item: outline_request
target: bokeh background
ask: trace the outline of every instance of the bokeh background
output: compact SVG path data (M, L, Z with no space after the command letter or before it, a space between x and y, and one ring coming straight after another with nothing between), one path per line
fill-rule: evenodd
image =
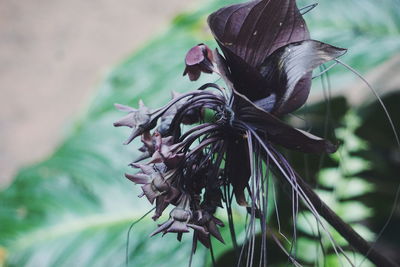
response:
M153 109L168 101L171 90L184 92L216 78L208 75L194 84L182 76L185 52L196 43L205 42L212 47L216 46L207 28L206 21L207 14L226 4L239 2L234 0L146 1L139 0L55 1L44 0L26 1L3 0L0 4L0 200L0 266L121 266L125 264L127 231L131 223L146 213L150 207L145 200L136 198L140 190L123 178L123 173L131 171L126 165L136 156L135 145L125 147L121 145L128 131L112 128L112 122L122 115L114 110L113 102L135 106L140 98ZM296 169L316 187L319 194L338 214L353 226L369 241L375 240L390 214L395 215L375 246L385 254L399 261L400 239L400 209L394 201L399 182L400 154L387 119L369 89L344 67L336 66L326 78L315 80L309 102L297 115L306 119L293 121L315 133L342 142L341 150L333 156L324 158L294 154L287 154ZM305 16L313 38L350 49L343 60L361 72L384 99L396 127L400 129L400 4L398 0L373 1L321 0L318 7ZM147 238L157 224L146 218L135 225L131 233L128 253L130 266L186 266L189 259L191 243L188 236L179 244L173 236ZM322 242L327 251L316 250L315 228L305 211L299 223L298 251L300 260L312 266L341 266L325 237ZM227 245L214 243L219 266L230 266L231 245L226 226L223 232ZM276 201L282 211L280 216L289 216L290 203L284 189L278 189ZM200 248L194 258L194 266L210 266L210 257L206 250ZM243 243L244 213L237 210L239 240ZM285 265L287 260L277 252L270 255L274 266ZM333 230L334 235L359 264L363 258L353 252ZM314 2L303 0L297 5L304 6ZM281 231L290 231L291 226L288 222ZM370 266L367 260L361 266Z
M197 0L181 1L177 0L165 1L157 0L150 3L143 0L124 0L116 2L111 0L69 1L59 0L55 1L47 0L23 1L3 0L0 4L0 83L1 88L0 123L0 187L7 185L20 167L37 161L50 154L65 135L74 119L84 112L100 81L117 63L158 33L166 30L171 20L179 13L196 5Z

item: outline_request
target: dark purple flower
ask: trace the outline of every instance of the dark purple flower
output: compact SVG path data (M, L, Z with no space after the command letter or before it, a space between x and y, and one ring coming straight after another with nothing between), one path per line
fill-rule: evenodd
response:
M145 195L151 204L153 204L155 200L161 197L159 205L163 206L165 204L162 202L170 203L179 196L179 191L171 185L169 181L170 177L174 175L173 170L166 173L162 173L158 170L149 165L141 164L133 164L134 167L141 169L141 172L134 174L125 174L126 178L127 178L136 184L142 184L143 193L141 196ZM160 211L161 213L163 209Z
M224 227L224 223L223 222L212 215L207 211L203 210L200 210L196 212L196 224L197 224L205 229L206 233L200 231L195 233L195 243L197 240L200 242L207 248L211 247L210 246L210 235L214 236L214 237L222 243L226 243L225 242L218 228L219 227Z
M237 119L244 123L257 129L267 142L275 143L291 149L308 153L336 152L336 147L329 142L304 131L292 127L283 122L277 117L295 110L302 106L308 97L311 85L312 70L322 64L344 54L346 50L317 41L311 40L306 24L299 11L294 0L268 1L252 1L223 8L210 15L207 21L225 57L217 55L217 68L232 85L233 99L232 109ZM249 158L246 157L247 141L238 135L230 139L227 152L227 173L234 190L237 202L242 205L248 205L243 194L250 176Z
M317 41L311 40L306 24L299 11L294 0L264 1L252 1L223 8L210 15L208 21L212 31L225 56L226 62L231 72L230 77L237 91L253 101L258 101L267 111L277 114L289 113L303 105L307 98L311 87L311 73L314 68L344 54L346 50L328 45Z
M186 195L182 195L178 205L170 213L170 219L164 223L159 226L151 235L151 237L161 232L164 234L169 233L176 233L180 234L189 232L189 227L203 234L207 235L208 233L203 227L190 223L192 217L192 213L190 209L190 198ZM179 239L179 234L178 237Z
M130 143L133 139L147 131L155 127L155 125L151 117L151 113L150 109L145 106L142 100L140 100L138 109L131 108L131 107L119 104L115 104L116 108L122 111L128 112L128 114L113 124L116 127L124 126L134 129L131 135L125 143L126 144Z
M177 151L180 146L178 145L180 144L174 144L173 139L172 137L168 137L162 138L160 134L156 133L155 136L155 150L153 154L149 163L163 163L167 165L169 167L174 167L178 165L180 161L184 158L184 154Z
M143 193L152 204L156 203L156 212L152 219L157 219L169 205L174 205L169 219L158 227L151 235L162 233L178 233L178 241L191 227L194 231L193 253L198 241L209 248L211 236L222 242L223 238L218 228L225 225L214 215L219 207L226 207L232 235L234 236L231 205L234 194L237 204L246 207L250 217L250 223L254 224L256 219L260 219L262 235L266 239L266 230L267 182L270 168L278 171L298 191L295 172L275 147L276 145L305 153L333 153L338 148L328 141L291 126L282 120L283 116L300 108L309 96L313 69L344 54L346 50L311 39L306 24L299 11L294 0L257 0L222 8L209 16L208 23L223 54L216 50L212 51L202 43L190 49L186 56L184 75L188 74L190 80L197 80L202 73L217 73L225 83L224 87L214 83L205 84L197 90L182 94L173 93L173 99L165 106L152 112L141 103L138 110L118 105L117 108L130 113L114 125L135 128L128 143L140 134L143 145L139 150L143 153L140 159L150 158L146 164L130 164L136 168L141 168L140 172L125 177L142 186ZM206 119L202 116L205 109L212 115ZM295 191L301 199L305 200L303 192Z
M213 62L213 58L212 51L204 44L199 44L190 49L185 58L186 67L183 74L184 75L188 74L190 81L196 81L201 76L201 72L208 73L212 73L214 69Z

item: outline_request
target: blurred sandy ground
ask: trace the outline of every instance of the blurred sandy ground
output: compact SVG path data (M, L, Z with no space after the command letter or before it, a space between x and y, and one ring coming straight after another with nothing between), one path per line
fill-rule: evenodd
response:
M0 187L7 185L19 167L38 161L50 153L61 140L67 126L83 109L94 92L97 84L109 69L152 36L166 27L171 18L198 0L155 0L149 1L139 0L0 0Z

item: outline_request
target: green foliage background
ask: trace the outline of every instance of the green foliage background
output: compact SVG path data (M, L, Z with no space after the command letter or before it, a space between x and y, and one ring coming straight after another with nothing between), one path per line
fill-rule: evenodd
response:
M118 103L136 106L140 98L149 106L155 108L167 102L171 90L182 92L195 89L200 85L216 78L212 76L202 77L198 82L192 83L182 76L184 66L183 59L188 49L197 43L206 42L212 47L216 46L206 26L206 16L223 5L238 2L231 0L206 1L197 11L178 15L168 29L116 66L101 85L85 115L78 119L69 135L54 153L41 163L21 169L10 187L0 193L0 266L120 266L125 264L126 233L130 224L139 218L151 208L145 200L136 198L140 191L131 183L123 178L123 174L130 171L126 164L136 156L135 145L125 147L121 145L129 131L112 128L112 122L122 115L114 110L113 104ZM357 1L336 0L332 1L322 1L317 9L305 15L313 38L350 49L343 60L361 71L366 71L390 58L400 51L400 3L394 0L375 1L371 0ZM156 225L150 218L146 218L134 226L130 241L130 266L186 266L190 255L191 239L188 235L180 244L173 235L148 238ZM337 66L332 72L331 79L336 88L350 81L350 73ZM193 266L204 266L210 262L206 249L199 249L194 258ZM227 226L223 233L228 243L224 245L215 244L217 256L227 252L230 247ZM361 153L362 149L355 149L347 157L365 158L370 163L377 159ZM369 113L360 108L358 115L361 126ZM308 1L299 1L299 7L312 3ZM372 188L368 187L358 194L367 194ZM358 220L366 219L368 214L363 214ZM238 212L238 220L243 219L243 214ZM337 202L339 210L345 206ZM239 237L243 229L238 225ZM373 210L380 208L370 204ZM367 205L357 199L361 206ZM346 132L346 122L342 126ZM356 174L365 171L361 168ZM383 224L378 222L376 228ZM325 174L331 170L325 169Z

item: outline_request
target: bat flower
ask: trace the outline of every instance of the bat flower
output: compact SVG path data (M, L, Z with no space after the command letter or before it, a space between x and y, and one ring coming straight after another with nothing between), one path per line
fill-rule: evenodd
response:
M300 108L305 102L310 92L312 72L315 68L344 54L346 50L311 39L305 22L294 0L257 0L222 8L209 16L208 23L222 53L217 50L212 51L202 43L194 47L186 54L184 75L188 75L190 80L197 80L202 73L214 73L220 76L225 84L207 83L196 90L181 94L173 94L173 99L163 107L150 112L141 102L138 109L117 105L119 109L130 113L114 126L127 126L134 129L127 143L142 134L143 147L139 149L151 159L145 164L130 164L142 171L126 177L135 183L142 185L143 193L153 205L156 201L156 212L153 219L157 219L169 204L174 205L168 220L159 226L151 235L171 233L178 233L178 241L190 228L194 229L193 253L198 241L210 248L210 235L224 243L218 228L224 225L215 215L218 208L226 207L233 245L237 248L231 204L234 198L239 205L246 207L250 217L245 238L255 234L255 222L258 218L261 222L262 251L266 256L267 223L268 181L271 173L281 176L292 188L293 208L300 198L315 216L320 218L314 203L323 208L317 195L310 195L311 189L305 189L305 185L276 146L305 153L333 153L338 148L330 142L305 131L293 127L282 120L283 116ZM261 259L266 266L267 258ZM157 125L157 131L151 132ZM237 265L241 266L240 258Z
M181 234L189 232L189 227L203 234L207 235L208 233L203 227L190 223L192 216L192 212L190 209L190 200L188 195L182 195L178 205L170 212L170 219L164 223L159 226L151 235L151 237L161 232L164 234L169 233L178 233L178 239L180 240L182 235Z
M327 141L299 129L296 129L280 120L279 117L297 109L305 103L310 91L313 69L344 54L346 50L317 41L311 39L305 22L294 0L272 1L252 1L222 8L209 16L208 21L211 30L223 53L223 58L217 51L213 54L217 65L218 72L223 75L232 91L231 114L234 116L228 119L245 127L250 126L261 135L266 142L275 143L290 149L308 153L332 153L336 151L336 146ZM247 143L244 132L230 138L227 153L227 171L237 199L238 203L242 205L248 205L244 196L244 191L250 176L249 158L246 157Z
M173 171L170 171L164 174L157 170L147 165L140 164L136 164L133 166L141 168L141 172L134 174L125 174L126 178L127 178L136 184L143 184L142 188L143 192L141 196L145 195L152 205L156 199L161 198L158 204L162 206L166 203L170 203L179 196L179 191L170 184L168 180L170 177L174 175Z

